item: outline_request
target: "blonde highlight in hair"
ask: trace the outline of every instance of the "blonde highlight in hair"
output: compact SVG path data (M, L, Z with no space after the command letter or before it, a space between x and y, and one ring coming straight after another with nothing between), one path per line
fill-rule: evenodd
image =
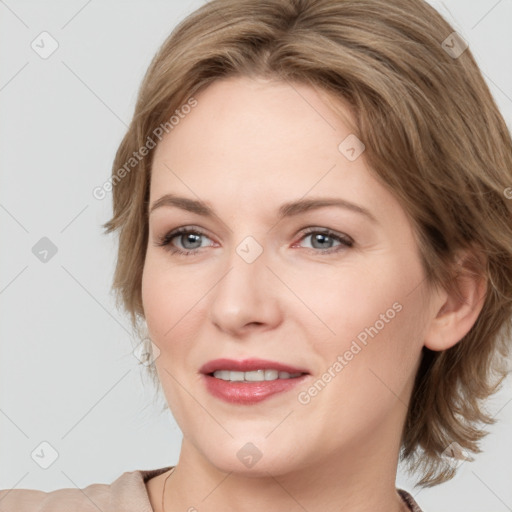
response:
M483 410L482 401L496 392L509 370L506 366L512 332L512 200L506 197L505 190L512 185L512 143L509 131L469 49L456 58L448 54L441 43L455 30L424 0L212 0L183 20L158 50L143 80L131 124L117 151L112 169L113 175L173 112L213 81L232 76L260 77L310 85L333 99L333 105L348 105L355 119L354 132L366 145L365 156L375 176L391 190L412 221L429 285L455 289L457 285L457 256L461 250L470 249L474 255L471 270L485 279L488 284L482 311L473 327L460 342L440 353L424 348L402 436L401 459L408 462L409 470L422 473L419 485L430 486L452 479L456 470L443 462L442 452L454 441L469 452L479 453L478 442L486 433L478 423L492 424L496 420ZM104 224L107 233L117 231L120 239L113 285L119 302L129 313L136 332L144 320L141 286L148 236L148 207L152 152L113 187L113 218ZM149 367L155 385L160 386L153 366Z

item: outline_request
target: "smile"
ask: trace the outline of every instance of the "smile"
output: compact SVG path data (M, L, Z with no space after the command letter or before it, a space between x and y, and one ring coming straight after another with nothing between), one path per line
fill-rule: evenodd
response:
M238 382L252 382L273 381L279 379L290 379L299 377L304 374L301 372L292 373L270 369L258 369L260 370L242 372L242 371L218 370L212 373L214 377L225 381Z

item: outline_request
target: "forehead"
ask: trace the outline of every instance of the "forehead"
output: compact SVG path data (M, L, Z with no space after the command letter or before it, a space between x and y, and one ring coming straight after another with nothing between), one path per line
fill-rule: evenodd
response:
M329 108L315 90L305 85L243 77L233 77L214 82L195 96L198 104L163 140L156 149L157 156L164 152L184 153L187 149L187 158L201 158L206 153L225 163L230 160L244 163L246 168L264 161L277 163L285 157L287 162L294 158L299 162L307 152L311 159L333 159L338 153L338 143L351 132L349 128L340 123L339 117Z
M309 195L337 195L348 200L356 199L369 205L379 205L383 208L390 207L386 202L393 201L390 195L368 170L363 154L354 160L349 160L340 145L349 137L354 137L349 123L354 120L349 110L340 103L339 107L345 118L331 108L328 96L306 85L241 77L216 81L196 95L197 105L164 137L155 150L151 184L151 197L154 201L157 195L171 192L195 196L224 205L232 203L235 195L241 207L245 204L260 208L273 202L280 203Z

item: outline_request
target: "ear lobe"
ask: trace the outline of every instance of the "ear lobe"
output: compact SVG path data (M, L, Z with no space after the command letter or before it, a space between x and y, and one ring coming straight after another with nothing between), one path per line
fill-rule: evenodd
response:
M487 291L487 282L483 274L482 257L477 258L479 263L475 266L475 253L466 252L459 258L456 267L452 289L439 291L433 301L433 317L425 337L424 345L431 350L438 351L449 349L461 340L470 330L476 321L482 309Z

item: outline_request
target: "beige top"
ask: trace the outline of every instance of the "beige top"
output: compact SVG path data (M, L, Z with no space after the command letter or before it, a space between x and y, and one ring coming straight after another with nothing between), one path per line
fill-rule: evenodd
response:
M170 470L173 466L150 470L137 470L124 473L111 484L92 484L82 489L70 488L60 489L49 492L22 489L0 490L0 512L98 512L98 510L105 512L154 512L151 506L146 486L148 480ZM422 512L410 494L401 489L397 489L399 494L412 512Z

